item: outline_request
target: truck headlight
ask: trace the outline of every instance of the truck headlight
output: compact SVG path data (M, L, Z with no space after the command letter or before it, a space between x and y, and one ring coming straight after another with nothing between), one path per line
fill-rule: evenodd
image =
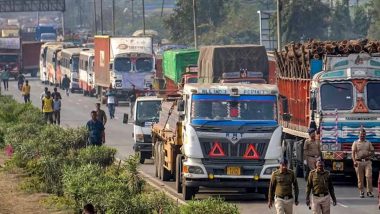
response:
M271 175L272 173L278 169L278 167L269 167L265 169L264 174L265 175Z
M136 141L139 142L144 142L144 135L142 134L136 134L135 137L136 137Z
M188 172L192 174L204 174L204 173L201 167L197 166L188 166Z

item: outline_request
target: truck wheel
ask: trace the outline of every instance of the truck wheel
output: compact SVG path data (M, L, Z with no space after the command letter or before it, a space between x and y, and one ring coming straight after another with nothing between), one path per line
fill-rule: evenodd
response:
M171 177L171 173L165 168L165 154L163 149L161 149L161 156L160 154L161 159L161 163L160 167L161 171L161 180L164 181L169 181ZM163 147L163 145L160 146Z
M183 159L181 154L178 154L176 158L176 166L175 177L177 193L182 193L182 159Z
M269 189L267 188L259 188L258 192L259 190L259 194L260 193L264 195L265 200L268 200L268 193Z
M157 149L158 142L157 141L154 145L153 149L154 155L154 159L155 173L155 177L158 177L159 172L158 171L158 158L159 160L158 156Z
M158 173L158 177L160 180L162 176L161 171L162 162L161 151L161 146L162 142L160 141L159 141L157 146L157 150L158 164L157 169Z
M193 198L197 192L197 188L195 187L191 187L184 185L182 185L182 191L183 199L185 200L189 200L193 199Z

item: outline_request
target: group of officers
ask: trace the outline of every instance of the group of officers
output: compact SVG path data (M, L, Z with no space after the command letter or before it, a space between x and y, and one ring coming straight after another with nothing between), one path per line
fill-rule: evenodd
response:
M304 142L304 158L305 162L311 171L309 173L307 178L306 193L306 205L312 210L313 214L330 214L330 196L334 206L337 204L333 185L331 180L329 171L324 169L324 163L321 157L320 143L316 136L316 130L312 128L308 130L309 135L309 139ZM268 198L268 207L272 208L274 204L277 214L293 214L293 203L297 206L299 202L298 199L299 190L297 180L294 172L287 168L288 163L286 159L282 159L280 162L280 168L272 173L269 189ZM352 158L357 176L359 193L359 198L364 198L364 178L365 176L367 185L366 192L367 197L374 197L373 193L372 178L372 166L371 159L374 154L374 148L370 142L366 140L366 131L361 127L359 134L359 139L352 144ZM294 195L292 194L293 189Z

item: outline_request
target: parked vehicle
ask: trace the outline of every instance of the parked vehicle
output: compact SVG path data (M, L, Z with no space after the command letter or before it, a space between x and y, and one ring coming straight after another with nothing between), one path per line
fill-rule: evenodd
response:
M63 48L63 43L60 43L60 44L48 46L46 53L46 66L47 80L50 85L59 86L61 86L61 81L63 77L60 65L61 56L61 52Z
M11 77L17 78L21 69L22 65L21 56L22 58L21 51L21 44L20 37L1 37L0 40L0 70L7 68L10 73Z
M53 41L56 41L57 35L56 29L53 27L55 26L47 25L39 24L41 25L37 25L35 29L35 40L37 41L41 41L45 40L46 43L48 39L50 43L53 40L51 40L53 33L55 36L55 40Z
M24 42L23 40L22 45L22 70L24 74L26 73L30 73L32 77L37 77L37 75L39 71L39 58L40 60L39 54L42 44L41 42Z
M219 83L197 84L185 84L182 94L176 97L169 97L162 102L159 120L152 128L153 153L156 175L165 182L175 177L177 192L182 193L185 200L191 199L198 191L199 187L220 188L246 188L247 192L258 192L267 196L267 192L271 175L279 166L278 160L283 156L281 145L282 128L277 122L277 86L265 84L235 84Z
M47 72L46 63L47 55L46 57L48 47L51 46L62 44L59 42L48 42L46 43L41 45L39 65L39 69L40 75L39 74L40 79L43 84L47 84L48 83Z
M66 48L61 51L61 55L60 66L63 78L66 74L70 79L70 90L72 93L76 91L81 91L81 89L79 86L79 56L80 52L85 50L89 50L90 49L76 48Z
M80 52L79 61L79 86L82 90L85 97L87 95L92 96L95 94L94 79L94 49L90 49L85 51Z

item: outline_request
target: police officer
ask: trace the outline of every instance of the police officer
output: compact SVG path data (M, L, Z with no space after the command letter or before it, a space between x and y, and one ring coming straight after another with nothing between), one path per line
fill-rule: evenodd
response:
M321 150L320 146L320 142L316 140L316 131L314 128L310 128L308 131L309 135L309 139L306 140L304 144L304 163L309 167L310 171L315 169L316 163L318 159L320 159Z
M352 148L352 157L355 169L357 175L359 192L360 192L360 198L364 198L363 184L364 180L364 174L366 178L367 188L367 196L370 197L374 197L373 193L372 176L372 164L371 159L374 153L374 148L372 144L368 141L366 139L366 132L362 127L359 134L359 139L353 143Z
M272 173L272 177L271 177L268 195L269 200L268 203L268 207L271 208L274 202L275 207L278 214L293 214L293 200L297 207L298 203L298 196L299 190L297 180L293 171L286 168L288 163L286 159L282 159L280 162L280 168ZM292 187L294 191L294 197L293 199Z
M322 160L318 160L316 164L316 169L312 170L309 175L307 182L306 191L306 203L310 208L310 193L312 192L313 195L312 200L312 208L313 214L330 214L330 196L333 201L333 205L336 206L336 199L332 182L331 180L329 171L324 170L324 164Z

